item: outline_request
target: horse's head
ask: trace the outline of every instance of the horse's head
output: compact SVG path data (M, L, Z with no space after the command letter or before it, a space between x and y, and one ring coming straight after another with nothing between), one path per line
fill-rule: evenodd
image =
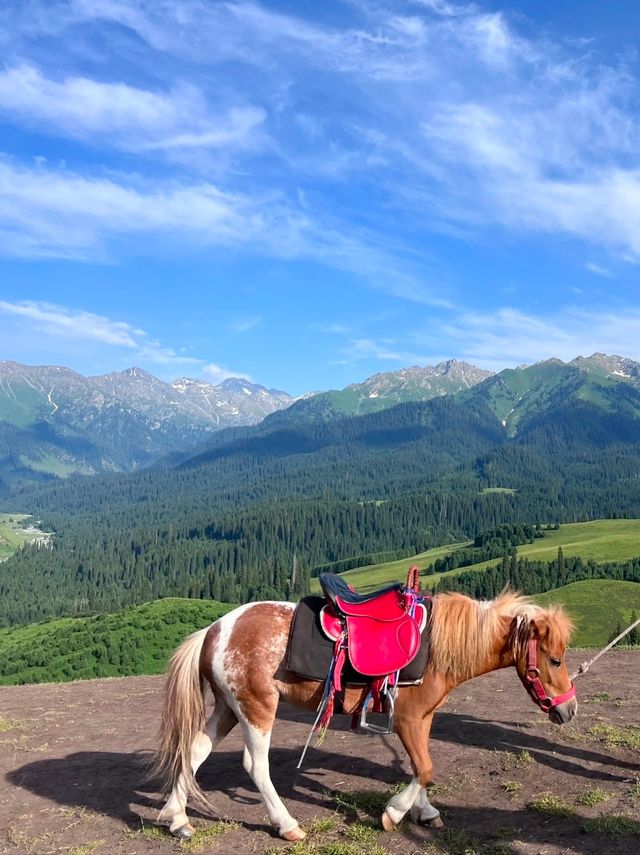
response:
M571 621L561 609L542 611L533 618L516 620L514 627L517 640L517 648L516 668L520 678L532 699L543 711L548 713L550 720L556 724L568 723L575 715L578 707L575 689L570 679L565 660L566 647L572 628Z

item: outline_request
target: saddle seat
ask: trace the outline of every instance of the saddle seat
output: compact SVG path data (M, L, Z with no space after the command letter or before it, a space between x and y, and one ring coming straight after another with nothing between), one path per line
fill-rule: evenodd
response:
M329 603L325 610L329 614L321 615L321 623L328 635L338 640L344 630L346 635L346 647L351 664L360 673L368 676L377 677L391 674L404 668L415 656L420 646L422 622L427 612L421 604L416 608L416 593L399 582L369 594L359 595L351 589L343 579L334 574L320 574L319 581Z
M324 573L319 575L319 581L326 598L330 601L338 613L351 616L367 616L374 617L380 620L393 620L405 613L404 602L404 596L405 586L400 582L395 582L390 585L370 593L360 594L353 590L344 580L341 576L333 573Z

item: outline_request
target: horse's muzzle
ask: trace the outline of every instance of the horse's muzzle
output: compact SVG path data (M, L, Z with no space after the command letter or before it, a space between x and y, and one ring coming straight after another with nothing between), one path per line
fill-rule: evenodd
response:
M548 711L549 719L555 724L559 725L570 722L577 713L578 703L575 697L568 701L553 707Z

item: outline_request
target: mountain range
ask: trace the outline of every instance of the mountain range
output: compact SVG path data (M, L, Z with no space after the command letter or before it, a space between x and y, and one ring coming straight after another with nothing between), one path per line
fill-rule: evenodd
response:
M598 353L566 363L554 358L529 366L507 369L495 374L454 359L433 366L408 368L375 375L361 383L300 398L235 377L216 386L185 377L168 384L139 368L88 378L66 368L54 366L29 367L12 362L0 362L0 490L7 491L19 485L74 473L87 474L114 471L132 471L179 453L182 461L191 456L198 460L225 454L230 447L258 449L277 434L284 451L315 447L308 433L302 440L298 427L371 415L397 405L423 402L444 397L453 398L468 411L496 420L507 438L515 436L555 412L565 412L570 422L583 404L590 404L605 422L612 414L626 421L640 418L640 364L626 358ZM621 425L609 424L608 430L622 430Z
M105 471L129 471L151 463L164 455L195 446L213 432L229 425L254 425L271 412L291 404L294 399L288 394L239 379L228 379L219 385L212 385L200 380L181 378L170 385L138 367L94 377L85 377L67 368L55 366L27 366L3 360L0 364L0 478L11 483L30 481L49 476L64 476L72 473L89 474Z

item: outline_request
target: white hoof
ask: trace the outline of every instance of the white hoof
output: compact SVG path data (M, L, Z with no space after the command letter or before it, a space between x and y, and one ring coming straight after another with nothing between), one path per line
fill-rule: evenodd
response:
M385 810L382 815L382 824L384 831L390 832L395 830L397 826L387 810Z
M286 832L281 833L281 837L289 842L296 842L302 840L306 837L306 833L299 825L294 828Z

